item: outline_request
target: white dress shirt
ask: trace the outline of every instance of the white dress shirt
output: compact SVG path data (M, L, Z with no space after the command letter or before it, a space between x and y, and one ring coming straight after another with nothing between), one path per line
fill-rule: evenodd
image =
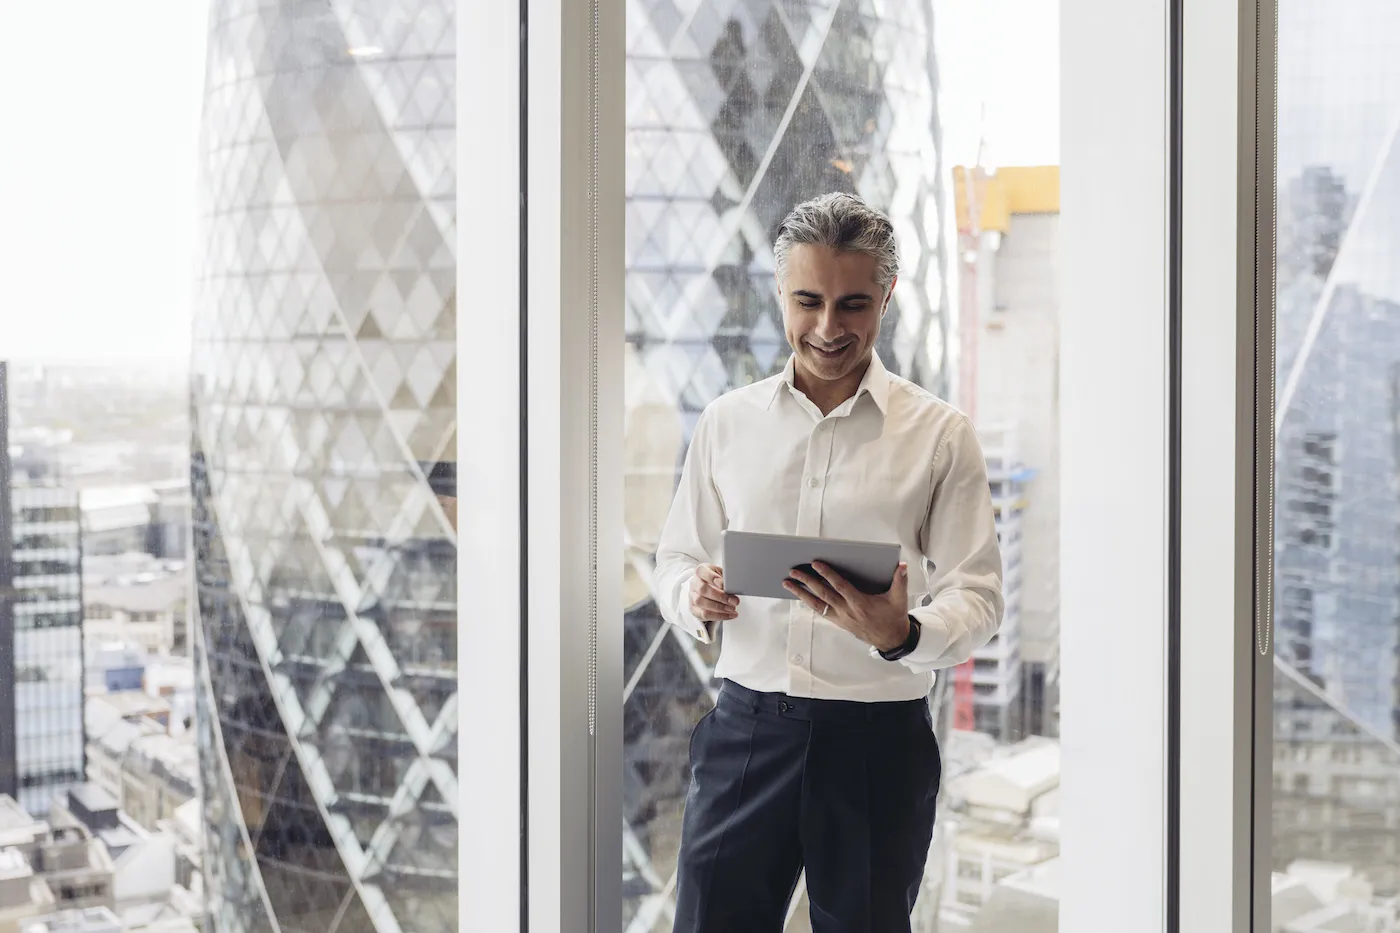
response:
M705 409L697 425L657 552L656 583L663 617L706 644L719 629L722 650L715 675L754 690L803 697L874 702L917 699L930 693L935 670L961 664L996 634L1003 613L1002 566L983 452L967 416L910 382L888 372L875 357L856 394L826 416L794 384L792 359L781 374L721 396ZM722 533L726 528L744 531L898 543L909 568L910 613L923 625L917 650L899 662L885 661L855 637L798 601L741 596L737 618L715 625L701 622L689 611L690 584L699 563L723 564Z

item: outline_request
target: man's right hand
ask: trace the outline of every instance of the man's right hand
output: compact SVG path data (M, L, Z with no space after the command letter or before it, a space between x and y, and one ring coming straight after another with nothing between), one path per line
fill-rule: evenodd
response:
M738 612L739 598L725 592L721 567L711 564L701 564L697 568L690 585L690 611L696 619L706 622L721 622L736 619Z

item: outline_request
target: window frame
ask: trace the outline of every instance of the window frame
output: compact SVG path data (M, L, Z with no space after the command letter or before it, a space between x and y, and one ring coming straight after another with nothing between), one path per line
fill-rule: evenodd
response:
M1272 747L1253 741L1268 707L1253 653L1254 503L1254 243L1256 72L1252 30L1265 6L1254 0L1063 0L1061 11L1062 177L1062 432L1062 531L1062 672L1063 748L1061 927L1244 932L1256 906L1236 888L1268 891L1267 837ZM459 367L461 495L459 569L464 597L460 687L462 768L461 928L471 930L591 928L610 933L621 908L621 593L607 557L621 537L624 52L623 0L523 0L480 6L458 20L458 87L491 93L458 93L459 127L505 127L484 146L459 145L465 177L489 181L461 186L459 218L492 220L459 225L459 293L482 309L462 337L505 352L461 354L474 365ZM579 294L591 296L597 266L597 306L577 314ZM514 438L480 456L477 438ZM591 662L590 604L596 606L596 670ZM590 68L594 14L602 68ZM596 455L598 484L591 488L586 465ZM597 709L594 733L587 730L590 696ZM1219 529L1221 514L1236 516L1228 534Z
M1232 4L1183 0L1181 366L1192 376L1182 387L1180 890L1181 930L1240 933L1270 929L1272 800L1273 402L1276 5L1272 0L1239 0Z
M500 127L485 146L462 145L464 178L486 178L486 185L459 185L458 256L458 292L486 311L458 334L472 343L458 370L460 483L459 577L464 598L459 657L462 744L460 781L464 831L460 849L461 930L541 930L608 929L621 914L621 715L622 677L621 567L608 560L622 538L623 169L625 60L623 0L520 0L480 6L458 19L458 87L488 89L486 94L458 93L459 127ZM476 439L508 439L478 446Z
M524 783L523 725L521 612L523 608L520 404L522 314L522 100L521 11L512 3L486 3L457 18L457 125L503 127L490 146L458 145L460 179L489 178L492 185L458 185L457 255L479 259L482 265L458 261L457 293L494 312L473 317L471 340L503 349L497 354L472 354L476 367L458 366L458 572L461 615L457 670L473 674L459 679L459 760L468 766L458 768L461 837L459 843L459 926L460 930L522 930ZM491 457L478 456L473 439L491 439ZM462 217L494 217L495 223L460 223ZM492 87L495 94L462 93L473 87ZM480 276L479 268L493 269L494 275ZM485 386L490 403L479 403Z
M1181 919L1182 891L1178 860L1179 699L1177 639L1182 612L1181 519L1186 510L1182 477L1181 332L1180 227L1182 102L1178 81L1189 66L1181 55L1181 0L1064 0L1061 7L1062 223L1061 422L1062 426L1061 629L1062 786L1061 929L1201 930Z

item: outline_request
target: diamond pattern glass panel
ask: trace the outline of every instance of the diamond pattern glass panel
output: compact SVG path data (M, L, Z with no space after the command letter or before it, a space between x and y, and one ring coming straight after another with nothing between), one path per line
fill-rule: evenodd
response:
M337 0L267 4L215 0L211 11L203 145L204 246L195 329L192 436L200 626L200 722L211 929L388 933L456 929L456 632L455 530L428 480L435 466L456 458L454 5L437 0Z

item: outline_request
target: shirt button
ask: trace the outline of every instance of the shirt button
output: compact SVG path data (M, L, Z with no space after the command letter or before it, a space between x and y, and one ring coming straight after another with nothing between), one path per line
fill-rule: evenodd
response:
M818 487L820 483L820 479L813 477L808 479L808 486L814 488Z
M800 664L804 661L803 656L799 655L793 655L793 663Z

